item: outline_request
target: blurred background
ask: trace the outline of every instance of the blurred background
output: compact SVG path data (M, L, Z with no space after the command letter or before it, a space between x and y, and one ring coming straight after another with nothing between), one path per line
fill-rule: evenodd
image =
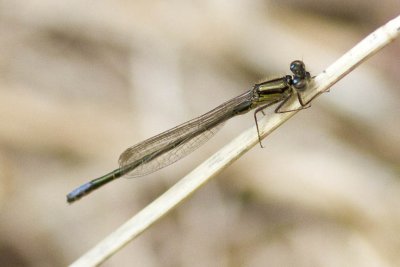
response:
M117 168L119 154L136 143L204 113L225 101L249 89L260 80L288 74L290 62L295 59L304 60L310 72L315 76L372 31L398 15L400 4L398 0L368 1L266 1L222 1L96 1L0 0L0 261L2 266L64 266L70 264L166 190L196 166L244 130L254 125L252 113L233 119L208 143L186 158L160 171L139 179L120 179L71 205L66 204L65 195L77 186ZM264 140L264 150L257 146L142 235L105 262L106 266L400 266L400 92L400 44L397 40L360 66L314 102L312 108L302 111Z

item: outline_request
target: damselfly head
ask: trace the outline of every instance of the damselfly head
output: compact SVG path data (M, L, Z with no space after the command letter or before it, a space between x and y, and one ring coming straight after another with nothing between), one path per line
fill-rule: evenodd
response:
M311 77L309 72L306 71L306 69L305 65L302 61L298 60L294 60L290 65L290 69L293 73L294 74L292 78L292 84L296 89L301 90L305 90Z

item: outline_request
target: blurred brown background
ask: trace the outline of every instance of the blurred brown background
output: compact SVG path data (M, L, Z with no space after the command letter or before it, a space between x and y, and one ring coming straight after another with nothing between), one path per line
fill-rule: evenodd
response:
M399 0L375 1L178 1L4 1L0 1L0 266L65 266L79 257L231 139L254 124L251 113L230 121L208 144L178 163L140 179L120 179L73 205L67 205L64 195L77 186L116 168L119 155L125 148L203 113L250 88L260 79L286 74L291 60L302 59L315 76L369 33L399 14ZM313 107L300 113L264 141L265 150L256 147L161 221L107 261L103 266L400 266L400 260L400 60L400 44L397 40L346 77L313 103Z

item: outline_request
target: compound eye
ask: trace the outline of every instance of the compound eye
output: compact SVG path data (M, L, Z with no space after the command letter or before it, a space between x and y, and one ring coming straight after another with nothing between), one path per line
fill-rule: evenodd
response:
M297 89L305 89L306 85L307 85L307 81L305 79L298 77L294 77L293 80L293 86Z
M295 76L304 77L306 76L305 64L301 61L300 60L296 60L292 62L290 66L290 70L292 71Z

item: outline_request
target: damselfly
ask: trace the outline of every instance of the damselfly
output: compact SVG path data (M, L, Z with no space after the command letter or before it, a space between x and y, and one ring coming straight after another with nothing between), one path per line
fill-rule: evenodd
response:
M129 148L122 153L119 159L119 168L107 174L80 186L67 195L67 200L70 204L96 189L122 176L126 175L132 177L143 176L158 170L175 162L187 155L211 138L221 127L226 121L235 116L246 113L251 110L255 109L254 116L260 143L261 145L261 138L259 132L257 120L257 113L261 112L268 107L281 102L274 111L277 113L289 112L306 108L311 100L306 103L302 99L301 94L307 87L311 79L310 73L306 71L304 63L299 60L291 62L290 69L294 74L256 84L252 89L224 103L203 115L137 144ZM300 108L293 110L283 110L285 103L295 94L300 104Z

